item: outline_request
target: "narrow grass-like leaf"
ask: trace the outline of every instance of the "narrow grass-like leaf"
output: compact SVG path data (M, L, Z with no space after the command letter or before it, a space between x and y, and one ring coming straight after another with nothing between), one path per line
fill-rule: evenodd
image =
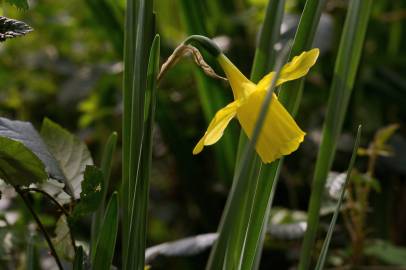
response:
M233 181L233 185L229 195L219 228L219 238L214 247L210 256L206 269L243 269L242 266L244 260L242 247L241 244L245 237L247 231L242 231L240 226L242 225L246 216L246 211L252 209L246 208L250 205L245 201L241 200L250 197L245 194L249 189L250 181L253 171L259 170L255 166L256 162L255 155L255 146L267 114L276 82L279 76L282 65L284 62L288 51L286 47L278 59L274 76L266 96L261 107L251 140L246 145L242 153Z
M78 248L76 250L73 266L73 270L81 270L85 269L83 267L83 248L82 246L78 246Z
M269 165L262 165L258 177L251 179L250 189L254 189L249 192L255 196L250 201L251 205L250 220L246 227L245 252L243 265L243 269L257 269L259 265L264 240L270 212L280 172L283 162L283 157ZM292 47L289 59L301 53L302 51L310 49L313 41L325 2L325 0L307 0L298 27ZM300 103L303 86L304 78L303 78L284 84L278 98L284 105L287 110L294 116Z
M31 234L30 233L27 243L27 250L26 257L27 255L26 264L26 269L29 270L39 270L41 269L39 261L39 257L38 250L35 243L35 235Z
M319 220L319 215L322 193L324 186L334 158L338 137L341 132L344 119L353 87L360 59L367 27L372 4L373 0L352 0L350 3L341 39L338 53L335 65L334 75L329 99L326 117L323 128L322 139L317 159L308 211L308 228L303 241L299 265L299 270L306 270L310 267L311 254L316 236Z
M350 180L352 170L355 162L360 141L361 135L361 125L358 128L353 150L349 165L347 170L345 183L342 188L339 199L336 206L332 219L330 223L329 228L320 253L318 261L316 265L315 270L324 270L324 265L328 250L332 235L334 231L335 224L339 214L347 185Z
M149 57L146 74L146 80L144 94L142 98L144 104L140 107L144 110L138 113L142 116L141 123L143 133L141 137L140 152L135 164L130 169L130 180L134 176L135 183L129 187L134 193L130 194L131 210L129 229L130 235L128 244L129 252L127 267L129 269L141 269L144 265L145 259L146 237L147 207L148 203L149 187L150 170L152 147L152 133L154 117L156 97L156 81L159 68L160 40L158 35L156 36L148 53ZM133 160L130 152L130 161Z
M143 264L143 250L129 248L130 243L138 245L141 241L132 237L139 237L132 233L134 223L141 222L134 214L134 207L136 192L138 185L140 163L144 130L144 104L146 84L148 56L155 30L154 16L152 11L153 5L153 0L127 0L125 22L124 59L124 74L123 97L124 108L123 121L123 163L121 197L123 209L122 249L123 269L131 269L138 268L130 266L128 261L134 259L139 265Z
M106 211L103 222L101 226L97 241L96 248L94 255L92 259L92 269L103 270L110 270L114 254L115 248L118 229L119 219L119 212L118 197L117 192L114 192L111 197L106 209ZM142 267L137 269L143 269Z
M197 89L205 120L209 123L219 108L223 107L227 102L225 95L218 83L211 78L207 77L200 69L196 68L194 72L197 84ZM215 145L214 148L217 166L221 179L231 179L233 169L235 162L235 154L236 152L233 134L226 132L223 136L222 140ZM194 0L181 0L180 4L183 20L186 30L189 35L208 35L204 19L203 4Z
M118 10L117 1L99 0L87 0L85 1L92 12L96 21L100 24L106 33L106 34L112 43L117 54L121 56L123 55L124 29L122 23L123 19L121 15L121 10ZM117 3L114 6L113 3Z
M101 170L103 174L104 189L102 191L102 196L100 204L95 214L93 215L91 233L91 251L93 252L95 247L96 241L96 237L98 234L104 213L105 209L105 203L109 185L109 182L112 164L113 155L115 151L117 140L117 133L113 132L108 139L103 153L101 164Z
M284 14L285 0L276 1L270 0L268 3L264 20L260 29L259 39L255 53L251 75L250 77L253 82L257 82L274 66L275 62L276 54L274 46L278 41L280 36L280 31L283 15Z
M244 215L245 223L242 228L245 233L244 239L242 243L244 248L241 252L240 256L242 259L242 269L254 269L258 268L262 247L267 225L272 202L282 162L279 160L270 165L262 166L258 158L255 165L252 165L252 173L249 181L250 184L245 192L245 197L239 198L248 204L245 208L250 210ZM324 5L324 0L320 1L308 0L306 3L291 52L291 57L310 47L321 15L321 10ZM292 103L295 104L300 102L301 95L298 95L297 90L283 92L279 95L280 99L284 105ZM262 77L267 71L262 63L258 62L254 65L258 65L263 68L254 67L251 76L253 79ZM245 144L244 139L240 139L239 153ZM293 114L293 109L289 106L286 108ZM268 12L267 16L271 15L276 16L278 15ZM275 25L270 29L278 29ZM267 37L263 33L261 39ZM267 31L267 26L261 31ZM273 22L278 23L278 19ZM274 12L279 12L275 9ZM273 44L268 45L273 46Z

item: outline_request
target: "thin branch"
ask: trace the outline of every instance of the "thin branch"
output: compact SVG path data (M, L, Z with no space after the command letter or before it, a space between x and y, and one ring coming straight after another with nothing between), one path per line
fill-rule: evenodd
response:
M27 198L26 198L22 189L21 190L19 186L14 186L14 187L16 191L20 196L31 213L40 229L42 232L47 242L53 256L60 270L63 270L63 267L51 240L51 239L44 227L39 218L35 212Z
M37 192L42 194L52 201L63 213L66 216L67 220L70 216L70 213L52 196L45 191L37 188L26 188L22 190L25 192ZM72 230L69 226L69 224L68 222L69 232L71 243L74 249L75 253L77 248L75 243L76 243L75 239L73 235Z

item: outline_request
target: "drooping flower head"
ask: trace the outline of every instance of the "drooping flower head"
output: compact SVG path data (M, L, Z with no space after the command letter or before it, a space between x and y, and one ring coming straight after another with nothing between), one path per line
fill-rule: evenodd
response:
M197 154L201 152L205 146L211 145L217 142L222 136L225 129L230 121L236 117L240 123L244 131L249 138L252 136L259 113L269 87L276 72L271 72L265 76L256 84L245 77L224 54L219 54L217 59L224 71L230 83L233 93L234 101L218 111L209 125L208 129L193 150L193 154ZM256 151L264 163L269 163L298 149L299 145L303 141L305 134L298 126L295 121L289 113L278 100L277 96L274 93L265 119L264 124L256 144ZM313 49L293 58L292 61L283 66L276 84L278 86L288 81L297 79L306 75L311 67L315 64L319 54L319 49Z

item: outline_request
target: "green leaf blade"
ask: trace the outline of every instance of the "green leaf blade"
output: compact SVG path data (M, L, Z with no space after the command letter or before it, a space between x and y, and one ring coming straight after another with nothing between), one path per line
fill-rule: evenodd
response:
M68 191L68 192L74 199L78 199L80 196L81 188L81 184L85 170L87 165L93 165L93 161L86 145L75 136L59 125L46 118L43 122L40 133L49 150L56 159L63 174Z
M316 237L318 227L322 193L325 185L326 180L334 159L337 141L342 129L343 124L358 68L370 14L372 4L372 0L359 1L353 0L350 3L341 38L337 57L335 65L334 75L329 98L326 117L324 124L321 143L317 158L312 187L312 191L308 208L308 227L303 241L299 265L300 270L309 270L311 254Z
M102 200L103 196L104 188L103 175L102 171L98 168L94 166L86 166L84 175L84 179L81 184L82 188L81 187L80 199L79 203L76 205L72 214L72 218L75 219L79 218L84 215L91 213L97 210Z
M45 181L48 177L45 167L41 160L29 149L22 143L5 137L0 137L0 178L4 180L7 184L16 185L28 186L33 183L40 183Z
M106 212L103 223L101 227L97 242L96 248L92 262L93 268L91 269L110 270L111 268L111 264L113 259L116 242L119 220L119 212L118 197L117 192L113 193L106 209Z

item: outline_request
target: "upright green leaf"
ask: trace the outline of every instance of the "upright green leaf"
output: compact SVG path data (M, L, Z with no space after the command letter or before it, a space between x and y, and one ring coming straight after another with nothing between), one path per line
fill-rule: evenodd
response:
M241 240L233 249L239 249L239 255L235 255L235 259L241 260L239 266L243 269L257 269L262 252L262 248L270 211L280 169L282 164L281 160L277 161L270 165L262 166L258 157L256 161L251 164L251 173L249 177L249 184L239 199L244 208L239 208L240 219L229 226L240 226ZM291 58L304 50L309 49L312 43L321 14L322 6L323 8L325 0L308 0L302 15L290 55ZM299 90L292 86L295 90L287 91L283 90L279 96L283 104L287 105L287 109L294 115L294 106L288 104L299 104L301 95L298 95ZM267 65L258 60L254 64L259 66L253 68L252 79L257 79L263 76L267 71ZM277 17L276 12L280 12L281 7L277 5L276 1L270 1L274 8L273 10L267 9L267 16ZM267 42L266 38L273 37L277 37L276 33L264 33L261 34L261 42L262 46L266 46ZM219 260L223 260L220 252L213 261L210 269L219 269L219 265L213 264ZM265 25L262 31L275 31L280 29L275 25ZM240 138L239 155L246 143L245 134ZM267 47L262 48L264 56L266 51L271 52L272 44ZM241 188L242 183L232 183L237 187ZM228 196L234 196L234 186ZM280 19L271 20L276 24L280 23ZM212 255L216 252L216 248L212 250ZM270 21L270 18L266 18L265 21ZM234 233L233 238L239 235ZM226 207L224 215L226 215L227 211ZM224 246L219 250L224 250ZM276 42L276 40L272 40L271 42ZM268 53L268 57L272 58Z
M121 14L121 10L118 10L118 6L117 1L99 0L87 0L85 1L92 12L96 21L100 24L106 33L106 35L110 40L112 44L118 55L122 56L123 54L124 31L122 21L123 23L123 19Z
M322 139L317 159L308 211L308 227L303 241L299 266L299 270L305 270L309 268L311 256L319 222L319 215L322 193L328 173L330 170L334 157L338 138L341 132L344 119L356 76L363 46L372 4L373 0L351 0L345 22L335 66L334 75L329 98L326 117L323 128Z
M35 236L34 234L30 234L27 243L27 247L26 258L27 256L26 263L26 269L29 270L39 270L41 269L39 261L39 257L38 250L36 245Z
M145 96L143 127L144 127L144 133L142 139L142 150L140 160L138 166L140 166L137 175L137 181L134 192L134 197L132 203L132 213L130 225L130 236L129 249L131 253L129 257L130 262L128 268L133 269L135 268L140 269L144 266L145 262L146 237L147 225L147 210L149 194L149 188L152 146L152 134L154 121L156 97L156 81L159 69L160 43L160 39L158 35L156 35L150 50L147 74L147 78Z
M193 69L196 80L198 93L204 116L207 123L209 123L219 108L223 107L227 102L224 92L219 85L219 83L208 77L199 69ZM203 3L192 0L180 0L181 13L186 31L189 35L208 35L204 20ZM223 179L231 179L231 175L235 162L236 151L233 134L226 132L223 136L222 140L214 146L216 158L217 168L219 169L220 177Z
M340 211L346 188L351 177L351 173L355 162L360 141L361 135L361 126L359 126L358 129L351 158L346 174L346 179L344 184L342 187L340 194L339 199L335 208L333 216L324 242L319 257L318 261L316 265L315 270L324 270L324 265L332 235L334 231L335 225Z
M241 157L238 162L236 172L234 176L232 188L229 195L219 229L219 238L212 250L206 269L253 269L243 267L245 259L245 251L246 231L244 226L251 218L248 213L252 210L248 201L254 194L247 194L250 190L249 186L251 185L252 174L259 170L256 166L257 163L255 150L255 146L270 105L271 99L282 65L286 59L288 51L286 47L278 59L273 79L262 105L254 130L252 137L244 148Z
M105 203L109 185L112 163L113 155L115 151L117 140L117 133L113 132L108 139L103 153L101 164L101 169L103 176L103 184L104 188L102 191L102 196L101 201L96 212L93 216L92 220L91 235L91 251L93 252L95 247L96 241L96 237L98 234L104 214L105 208Z
M92 165L93 163L90 153L85 143L79 140L79 139L57 124L46 118L43 122L40 134L52 155L57 161L65 179L65 183L68 189L68 193L76 199L80 198L81 186L84 172L87 165Z
M144 132L144 103L147 75L147 65L149 53L155 31L155 18L153 12L153 0L127 0L125 23L124 58L124 74L123 97L124 108L123 121L123 179L121 191L121 196L123 208L123 249L123 269L130 269L134 268L129 261L134 259L140 266L144 259L140 257L141 250L130 250L129 245L130 243L138 245L142 240L132 238L137 236L132 232L134 224L133 224L136 191L139 190L138 182L139 176L140 160L142 152L142 143ZM127 254L131 251L131 255Z
M83 263L84 265L84 256L83 247L81 246L79 246L76 250L73 266L73 270L83 270L84 268Z
M109 202L107 206L106 211L103 222L101 226L97 241L96 249L93 257L92 258L92 269L103 270L110 270L114 254L115 248L118 229L119 219L119 212L118 197L117 192L113 193ZM138 269L144 269L143 268L136 268Z
M250 193L256 195L248 201L251 203L249 215L250 219L246 229L246 238L245 243L247 259L244 262L244 267L254 269L258 268L260 259L262 252L262 248L274 195L283 163L283 157L269 165L262 165L258 177L251 178ZM322 10L325 4L326 0L307 0L305 5L291 49L289 58L291 59L302 52L311 48L320 19ZM281 102L290 113L295 116L300 103L304 82L304 78L302 78L283 85L278 97Z

